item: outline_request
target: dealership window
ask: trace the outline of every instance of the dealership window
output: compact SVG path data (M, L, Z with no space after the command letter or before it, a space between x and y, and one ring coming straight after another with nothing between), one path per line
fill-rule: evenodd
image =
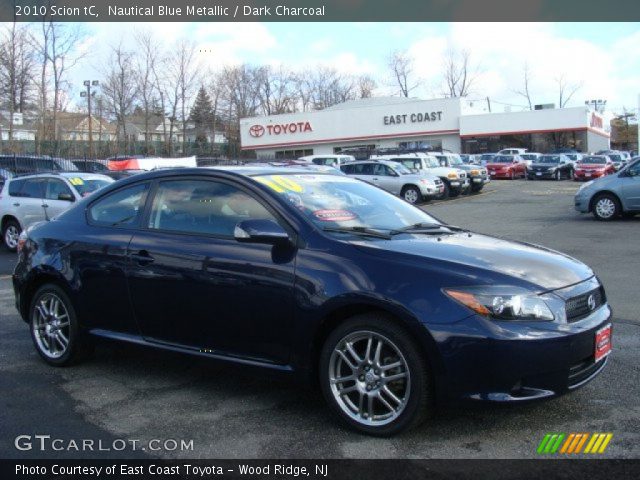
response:
M570 131L563 131L529 134L507 135L501 135L481 137L468 137L462 139L462 152L472 154L490 152L496 152L505 148L525 148L535 152L546 153L559 148L571 148L583 152L587 151L587 144L586 131L582 130L572 130Z
M313 149L298 149L296 150L284 150L275 152L275 159L296 159L304 156L313 155Z
M442 141L435 139L433 140L426 140L412 141L398 142L398 148L402 149L413 150L425 150L442 151Z

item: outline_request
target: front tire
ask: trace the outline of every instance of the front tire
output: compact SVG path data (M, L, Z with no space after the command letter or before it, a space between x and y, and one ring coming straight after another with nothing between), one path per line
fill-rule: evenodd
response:
M414 186L410 185L404 187L401 193L402 198L406 201L411 204L418 204L422 197L420 190Z
M81 335L76 314L71 301L65 292L55 284L45 284L37 290L30 305L29 318L32 338L35 348L44 361L53 366L65 366L70 365L86 357L92 351L91 344Z
M615 196L605 193L597 196L593 201L592 211L595 218L600 221L610 221L619 216L621 212L621 208L619 200Z
M381 314L362 314L354 317L337 327L329 336L325 342L320 355L319 370L322 392L333 413L344 423L357 431L376 436L390 436L417 425L427 417L432 400L429 370L425 359L408 333L389 317Z
M14 252L17 250L19 236L22 230L19 223L14 220L8 220L5 224L2 233L4 245L7 250Z

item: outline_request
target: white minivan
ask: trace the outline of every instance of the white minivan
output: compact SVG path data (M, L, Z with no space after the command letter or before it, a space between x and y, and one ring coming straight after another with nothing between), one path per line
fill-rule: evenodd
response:
M115 182L112 178L98 174L73 172L49 173L17 176L7 180L0 191L0 211L2 236L5 247L12 252L16 250L20 233L34 223L51 219L68 209L75 202L109 184Z

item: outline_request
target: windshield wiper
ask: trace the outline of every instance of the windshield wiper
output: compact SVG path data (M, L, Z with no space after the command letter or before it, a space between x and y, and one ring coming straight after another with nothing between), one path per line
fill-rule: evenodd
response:
M444 234L454 232L466 232L468 230L455 226L436 223L431 223L421 222L398 229L392 230L388 233L391 235L396 235L406 233L435 234ZM441 230L445 228L449 230L449 232Z
M352 234L372 237L384 239L390 239L391 235L372 229L366 227L356 226L351 227L324 227L322 231L329 232L348 233Z

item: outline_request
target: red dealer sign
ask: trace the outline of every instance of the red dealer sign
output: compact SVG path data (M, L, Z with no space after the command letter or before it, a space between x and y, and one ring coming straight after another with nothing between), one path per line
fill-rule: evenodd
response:
M291 123L277 124L264 126L255 124L249 127L249 134L253 137L257 138L261 137L266 133L269 135L276 135L300 133L313 131L310 122L293 122Z

